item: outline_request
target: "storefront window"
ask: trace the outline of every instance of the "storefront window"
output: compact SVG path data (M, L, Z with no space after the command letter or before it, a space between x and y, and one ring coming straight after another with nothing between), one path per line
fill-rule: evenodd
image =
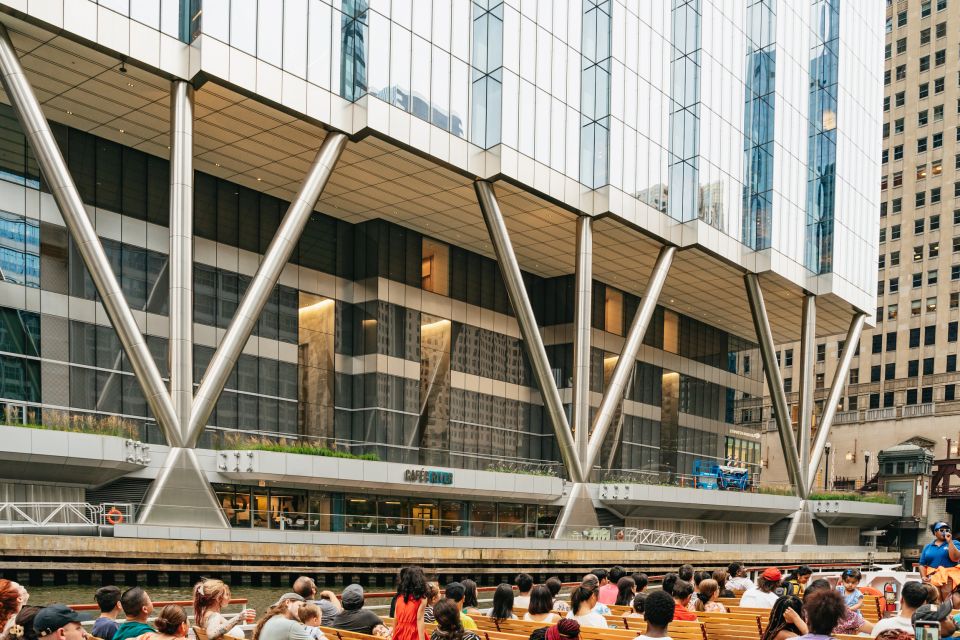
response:
M498 511L498 536L512 538L525 537L525 532L524 528L526 511L525 505L519 504L500 503Z
M422 497L403 498L390 496L381 497L276 487L269 488L215 483L214 490L225 515L232 526L246 528L265 528L298 531L337 531L421 535L550 538L561 508L554 506L527 504L438 500Z
M345 530L350 531L369 533L376 531L376 502L362 497L352 497L348 496L345 502Z
M550 538L553 532L553 529L559 516L560 511L560 507L556 506L539 505L535 507L531 507L531 510L536 510L536 526L535 537L540 538Z
M334 530L332 516L333 512L332 499L329 493L310 492L308 522L308 530L313 531L330 531Z
M404 505L400 499L394 498L388 498L377 501L378 531L382 533L407 533L409 528L409 523L408 519L404 517L405 512Z
M465 519L465 506L463 502L447 501L440 501L440 531L441 535L460 535L466 533L464 529Z
M493 537L497 536L496 503L479 502L471 503L470 510L470 535L477 537Z
M411 505L411 523L412 533L416 535L433 535L438 532L439 522L438 518L439 514L438 504L434 501L420 499L416 499Z
M215 485L214 487L220 504L228 521L234 527L251 527L250 490L246 487L235 487L231 485Z

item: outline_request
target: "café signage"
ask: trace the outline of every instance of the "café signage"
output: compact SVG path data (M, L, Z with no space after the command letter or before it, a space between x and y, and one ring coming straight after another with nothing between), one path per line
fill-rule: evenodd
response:
M453 477L452 472L421 469L406 469L404 475L404 480L408 482L441 485L452 485Z

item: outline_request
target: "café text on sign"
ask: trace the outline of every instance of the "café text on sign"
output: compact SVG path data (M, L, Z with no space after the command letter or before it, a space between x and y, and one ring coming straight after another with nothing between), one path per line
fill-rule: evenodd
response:
M421 469L406 469L404 476L405 481L410 482L445 485L451 485L453 480L453 476L452 472Z

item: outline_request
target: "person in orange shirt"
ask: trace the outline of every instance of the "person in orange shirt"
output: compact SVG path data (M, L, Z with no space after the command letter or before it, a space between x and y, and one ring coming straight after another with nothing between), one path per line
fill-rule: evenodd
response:
M674 620L696 621L697 617L696 614L688 610L688 606L693 592L693 585L689 582L681 580L677 580L673 587L673 596L675 604Z
M618 581L627 574L621 565L612 567L607 575L608 582L600 585L598 601L603 604L608 605L615 605L618 594Z

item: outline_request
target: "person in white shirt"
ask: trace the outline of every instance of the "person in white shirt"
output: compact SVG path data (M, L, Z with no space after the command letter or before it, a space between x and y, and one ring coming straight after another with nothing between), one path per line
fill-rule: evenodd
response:
M638 635L634 640L671 640L668 631L668 626L674 620L675 606L674 598L662 590L653 590L646 598L644 602L644 616L647 626L644 634Z
M898 615L878 621L872 629L871 634L874 638L884 631L891 629L903 630L909 633L914 633L914 628L911 620L915 610L925 603L927 593L922 583L917 581L909 581L904 584L901 593L900 611Z
M756 585L747 577L745 568L742 562L733 562L728 567L728 572L729 576L726 582L726 588L734 592L744 592L756 588Z
M782 573L775 567L766 568L757 581L757 588L746 591L743 594L740 601L740 607L753 608L771 609L779 596L774 592L780 584L782 579Z
M566 616L566 618L575 620L583 627L608 628L608 624L603 616L594 610L600 590L596 587L589 587L585 585L575 588L571 596L571 610Z
M513 606L517 608L528 608L530 600L530 592L534 583L534 579L528 574L522 573L515 577L515 583L517 586L519 593L514 599Z

